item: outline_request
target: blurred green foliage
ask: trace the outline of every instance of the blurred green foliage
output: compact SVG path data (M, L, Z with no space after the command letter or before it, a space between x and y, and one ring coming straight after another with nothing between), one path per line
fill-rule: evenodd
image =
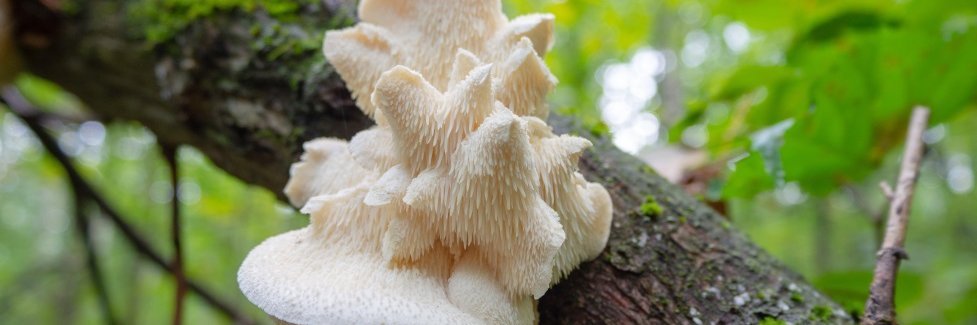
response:
M551 97L552 109L575 116L612 137L630 140L635 136L609 120L616 106L609 104L614 64L657 63L651 96L627 103L642 114L652 114L659 123L639 126L657 128L636 153L654 161L657 147L672 145L705 152L723 167L703 199L727 201L733 224L856 314L864 303L878 239L873 217L885 212L885 202L876 184L894 179L908 115L913 105L927 105L935 114L926 138L930 146L916 193L907 246L911 259L902 264L896 301L903 324L977 324L977 222L973 214L977 194L973 185L977 151L975 95L977 86L977 2L949 0L835 0L787 1L761 0L564 0L530 1L506 0L503 7L511 15L549 11L557 16L556 44L545 60L561 82ZM71 197L62 171L16 118L0 110L0 273L0 323L101 323L101 319L73 223ZM218 169L192 148L180 149L180 200L185 208L184 232L188 274L256 319L267 319L237 291L236 270L246 253L266 237L303 226L308 222L268 191L244 184ZM52 131L86 177L164 254L168 254L168 203L173 197L153 135L137 124L63 123L52 124ZM169 319L172 307L172 278L141 259L93 209L95 243L106 275L114 313L125 323L156 323ZM206 1L146 0L131 13L152 18L145 34L150 43L164 42L193 20L219 11L268 11L276 20L287 21L296 4L245 0ZM33 103L69 117L84 111L74 98L42 80L25 76L17 84ZM305 51L313 43L261 26L251 32L284 48ZM221 323L227 321L191 294L186 317L187 323ZM628 79L623 86L629 89L646 85ZM653 214L657 206L652 197L644 208ZM650 53L660 59L640 62L639 56Z
M38 324L103 323L86 270L81 243L75 231L70 190L61 167L47 155L28 129L11 114L0 113L0 324ZM267 317L252 307L237 289L236 272L246 253L267 237L306 225L307 220L279 201L269 191L244 184L211 164L204 156L190 147L179 150L181 179L177 196L184 206L184 245L187 274L255 319L263 320ZM168 239L169 203L173 196L168 181L168 173L152 134L139 125L125 123L101 124L94 121L79 125L56 123L52 125L61 148L75 160L77 168L156 249L167 256L171 255L171 245ZM171 277L138 255L97 210L86 209L93 221L93 234L116 317L125 324L158 323L171 318L173 290ZM59 108L54 112L67 116L79 112L78 104L70 97L53 86L35 78L23 77L17 84L27 97L39 105ZM224 318L191 294L188 301L185 321L189 323L227 323Z
M767 163L782 166L782 175L744 158L730 176L730 180L772 178L758 183L766 191L786 182L797 182L805 192L822 195L835 191L841 186L861 181L878 168L886 154L901 142L911 107L922 105L932 109L931 125L937 125L976 105L977 72L977 2L945 1L826 1L796 2L774 5L761 1L739 2L719 2L717 10L759 31L787 30L792 37L782 45L783 61L775 64L762 64L748 57L741 64L719 71L708 83L703 101L706 110L736 107L736 117L708 124L709 133L722 134L722 138L710 138L709 150L715 155L745 154L777 159ZM779 154L769 155L740 142L774 124L789 120L793 125L778 139ZM683 125L700 123L703 115L691 116ZM730 195L750 196L754 193L726 191ZM671 132L683 132L681 126Z

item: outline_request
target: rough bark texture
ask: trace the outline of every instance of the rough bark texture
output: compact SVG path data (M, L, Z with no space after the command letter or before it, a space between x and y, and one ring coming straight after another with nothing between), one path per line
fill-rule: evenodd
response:
M299 47L281 55L281 39L319 38L325 29L338 27L336 15L344 15L341 3L325 1L304 5L292 19L276 19L262 10L219 10L174 32L173 37L150 47L141 31L148 26L142 17L128 13L140 3L117 0L77 0L72 14L53 15L35 0L17 1L18 37L27 70L55 82L77 95L102 119L136 120L150 128L163 143L193 145L206 154L214 163L243 180L279 193L287 178L288 165L299 157L302 142L317 136L348 137L372 123L354 105L344 87L314 47ZM614 148L608 141L579 126L571 118L555 116L550 121L558 131L590 137L596 145L581 160L581 170L588 179L602 182L614 198L615 212L611 238L604 254L593 262L587 263L550 291L538 302L541 323L736 324L772 319L795 323L851 323L851 319L836 305L740 234L721 216L662 179L642 162Z
M295 43L281 41L299 39L321 39L321 33L330 26L332 13L326 5L311 6L289 23L279 22L260 10L250 13L235 9L194 22L161 44L150 45L139 30L147 28L147 19L135 7L148 5L134 1L77 1L77 12L56 16L34 0L17 1L15 17L34 20L20 20L17 33L24 42L21 47L27 70L57 83L83 100L91 110L104 119L136 120L147 126L165 143L193 145L208 155L215 164L247 182L279 191L285 185L289 165L300 153L302 140L324 135L347 138L373 123L357 109L343 83L326 63L318 48L295 48ZM345 8L337 4L334 10Z

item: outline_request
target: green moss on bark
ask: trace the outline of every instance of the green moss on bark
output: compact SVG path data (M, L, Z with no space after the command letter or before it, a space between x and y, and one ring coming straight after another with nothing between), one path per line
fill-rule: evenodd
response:
M769 317L762 319L759 323L759 325L783 325L787 324L785 321L770 317Z
M170 41L194 22L221 14L233 13L260 14L268 19L260 21L256 18L251 28L257 39L255 46L263 49L270 48L269 54L271 59L286 53L318 48L322 40L321 36L294 38L268 46L268 38L277 38L283 25L304 25L310 22L308 13L329 11L323 1L311 0L140 0L126 4L127 15L142 34L148 45L156 46ZM331 9L346 11L332 14L317 22L312 22L321 30L351 25L353 21L352 6ZM264 31L265 27L272 28L273 32Z
M639 210L642 215L649 216L661 216L663 208L655 199L653 196L649 195L645 197L644 202L640 205Z
M128 5L129 16L141 23L145 38L152 46L168 41L193 22L223 12L239 11L249 13L253 13L260 10L275 20L283 22L295 22L300 21L302 17L300 13L305 12L302 7L313 6L321 6L321 1L309 0L142 0Z

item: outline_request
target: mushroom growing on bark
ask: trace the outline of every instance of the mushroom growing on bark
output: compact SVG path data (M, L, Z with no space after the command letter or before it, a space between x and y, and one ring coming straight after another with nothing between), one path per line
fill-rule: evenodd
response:
M577 160L591 142L577 137L555 135L542 119L549 113L543 101L556 82L539 56L552 44L552 15L527 15L510 21L502 14L500 1L364 0L358 8L362 22L353 27L325 34L324 54L350 88L360 108L375 119L379 126L360 132L350 140L318 139L305 143L302 161L294 164L285 191L291 202L312 216L308 227L270 238L252 250L237 274L241 289L250 300L276 319L295 324L342 323L463 323L522 324L535 322L534 300L583 261L596 257L607 243L612 207L608 193L599 185L587 182L576 170Z

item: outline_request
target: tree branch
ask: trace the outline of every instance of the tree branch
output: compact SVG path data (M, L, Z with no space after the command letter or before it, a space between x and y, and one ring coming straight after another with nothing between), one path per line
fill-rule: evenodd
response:
M288 177L288 166L297 159L303 142L319 136L347 138L372 124L355 106L340 79L325 61L318 45L275 58L268 56L278 46L257 41L248 31L275 27L293 34L273 36L277 39L306 39L343 25L329 24L343 14L329 9L325 0L302 5L288 21L272 19L259 8L253 12L221 10L188 25L170 40L149 49L138 31L147 23L125 13L134 2L119 0L85 0L78 6L99 9L103 16L74 15L60 18L62 28L49 35L49 47L20 46L29 71L60 84L86 102L103 119L127 119L142 122L164 143L194 145L228 173L279 194ZM584 154L579 165L586 178L603 184L610 193L615 207L608 248L596 261L584 264L539 300L540 323L754 323L769 318L795 323L821 322L852 323L841 308L739 233L722 216L658 176L646 164L614 147L607 137L595 134L572 119L554 113L550 121L558 133L572 133L591 139L595 146ZM661 209L641 209L652 205Z
M72 182L72 191L74 198L74 207L73 211L75 220L75 225L84 249L87 269L97 296L102 313L106 324L118 324L111 309L111 303L98 260L98 256L94 247L94 242L91 236L89 219L85 212L85 205L88 201L88 198L84 196L83 192L77 190L77 185Z
M355 105L343 83L326 63L319 48L290 51L278 58L269 54L274 50L291 49L292 44L276 44L266 39L316 39L325 29L338 27L332 14L345 11L325 5L341 1L321 1L304 7L294 21L278 22L261 12L250 14L234 11L188 26L173 40L150 48L143 37L148 18L130 14L141 1L111 0L80 0L74 17L52 11L38 0L13 1L16 39L43 39L44 42L23 42L19 44L26 70L53 81L80 97L94 114L104 120L122 119L138 121L155 133L160 141L171 145L184 144L192 145L210 157L214 164L247 182L269 188L281 199L289 164L301 155L301 147L292 145L295 141L322 135L346 138L373 124ZM284 65L279 62L286 59L294 64ZM253 29L269 35L254 35Z
M146 240L129 224L121 216L80 174L74 167L67 155L58 147L57 142L42 128L40 121L44 114L34 108L11 85L3 88L0 98L8 107L12 113L20 118L37 137L42 146L47 150L64 169L75 189L95 203L135 249L141 255L169 273L174 273L172 266L164 260L161 254L154 250ZM189 289L200 296L202 300L235 322L243 324L254 324L255 322L210 292L194 281L188 279L187 284Z
M918 107L913 110L908 130L905 148L895 191L889 195L891 199L886 230L882 245L878 255L869 297L866 303L865 314L861 323L865 325L886 324L896 324L896 319L894 301L896 276L901 259L908 259L908 254L903 250L914 186L918 176L925 146L922 137L927 126L930 113L928 108Z
M183 264L183 251L181 241L181 219L179 193L179 165L177 148L173 146L160 144L159 146L169 171L171 188L171 240L174 251L174 255L172 259L172 265L176 290L175 291L175 297L173 319L172 324L177 325L182 324L183 314L184 298L186 290L186 281Z

